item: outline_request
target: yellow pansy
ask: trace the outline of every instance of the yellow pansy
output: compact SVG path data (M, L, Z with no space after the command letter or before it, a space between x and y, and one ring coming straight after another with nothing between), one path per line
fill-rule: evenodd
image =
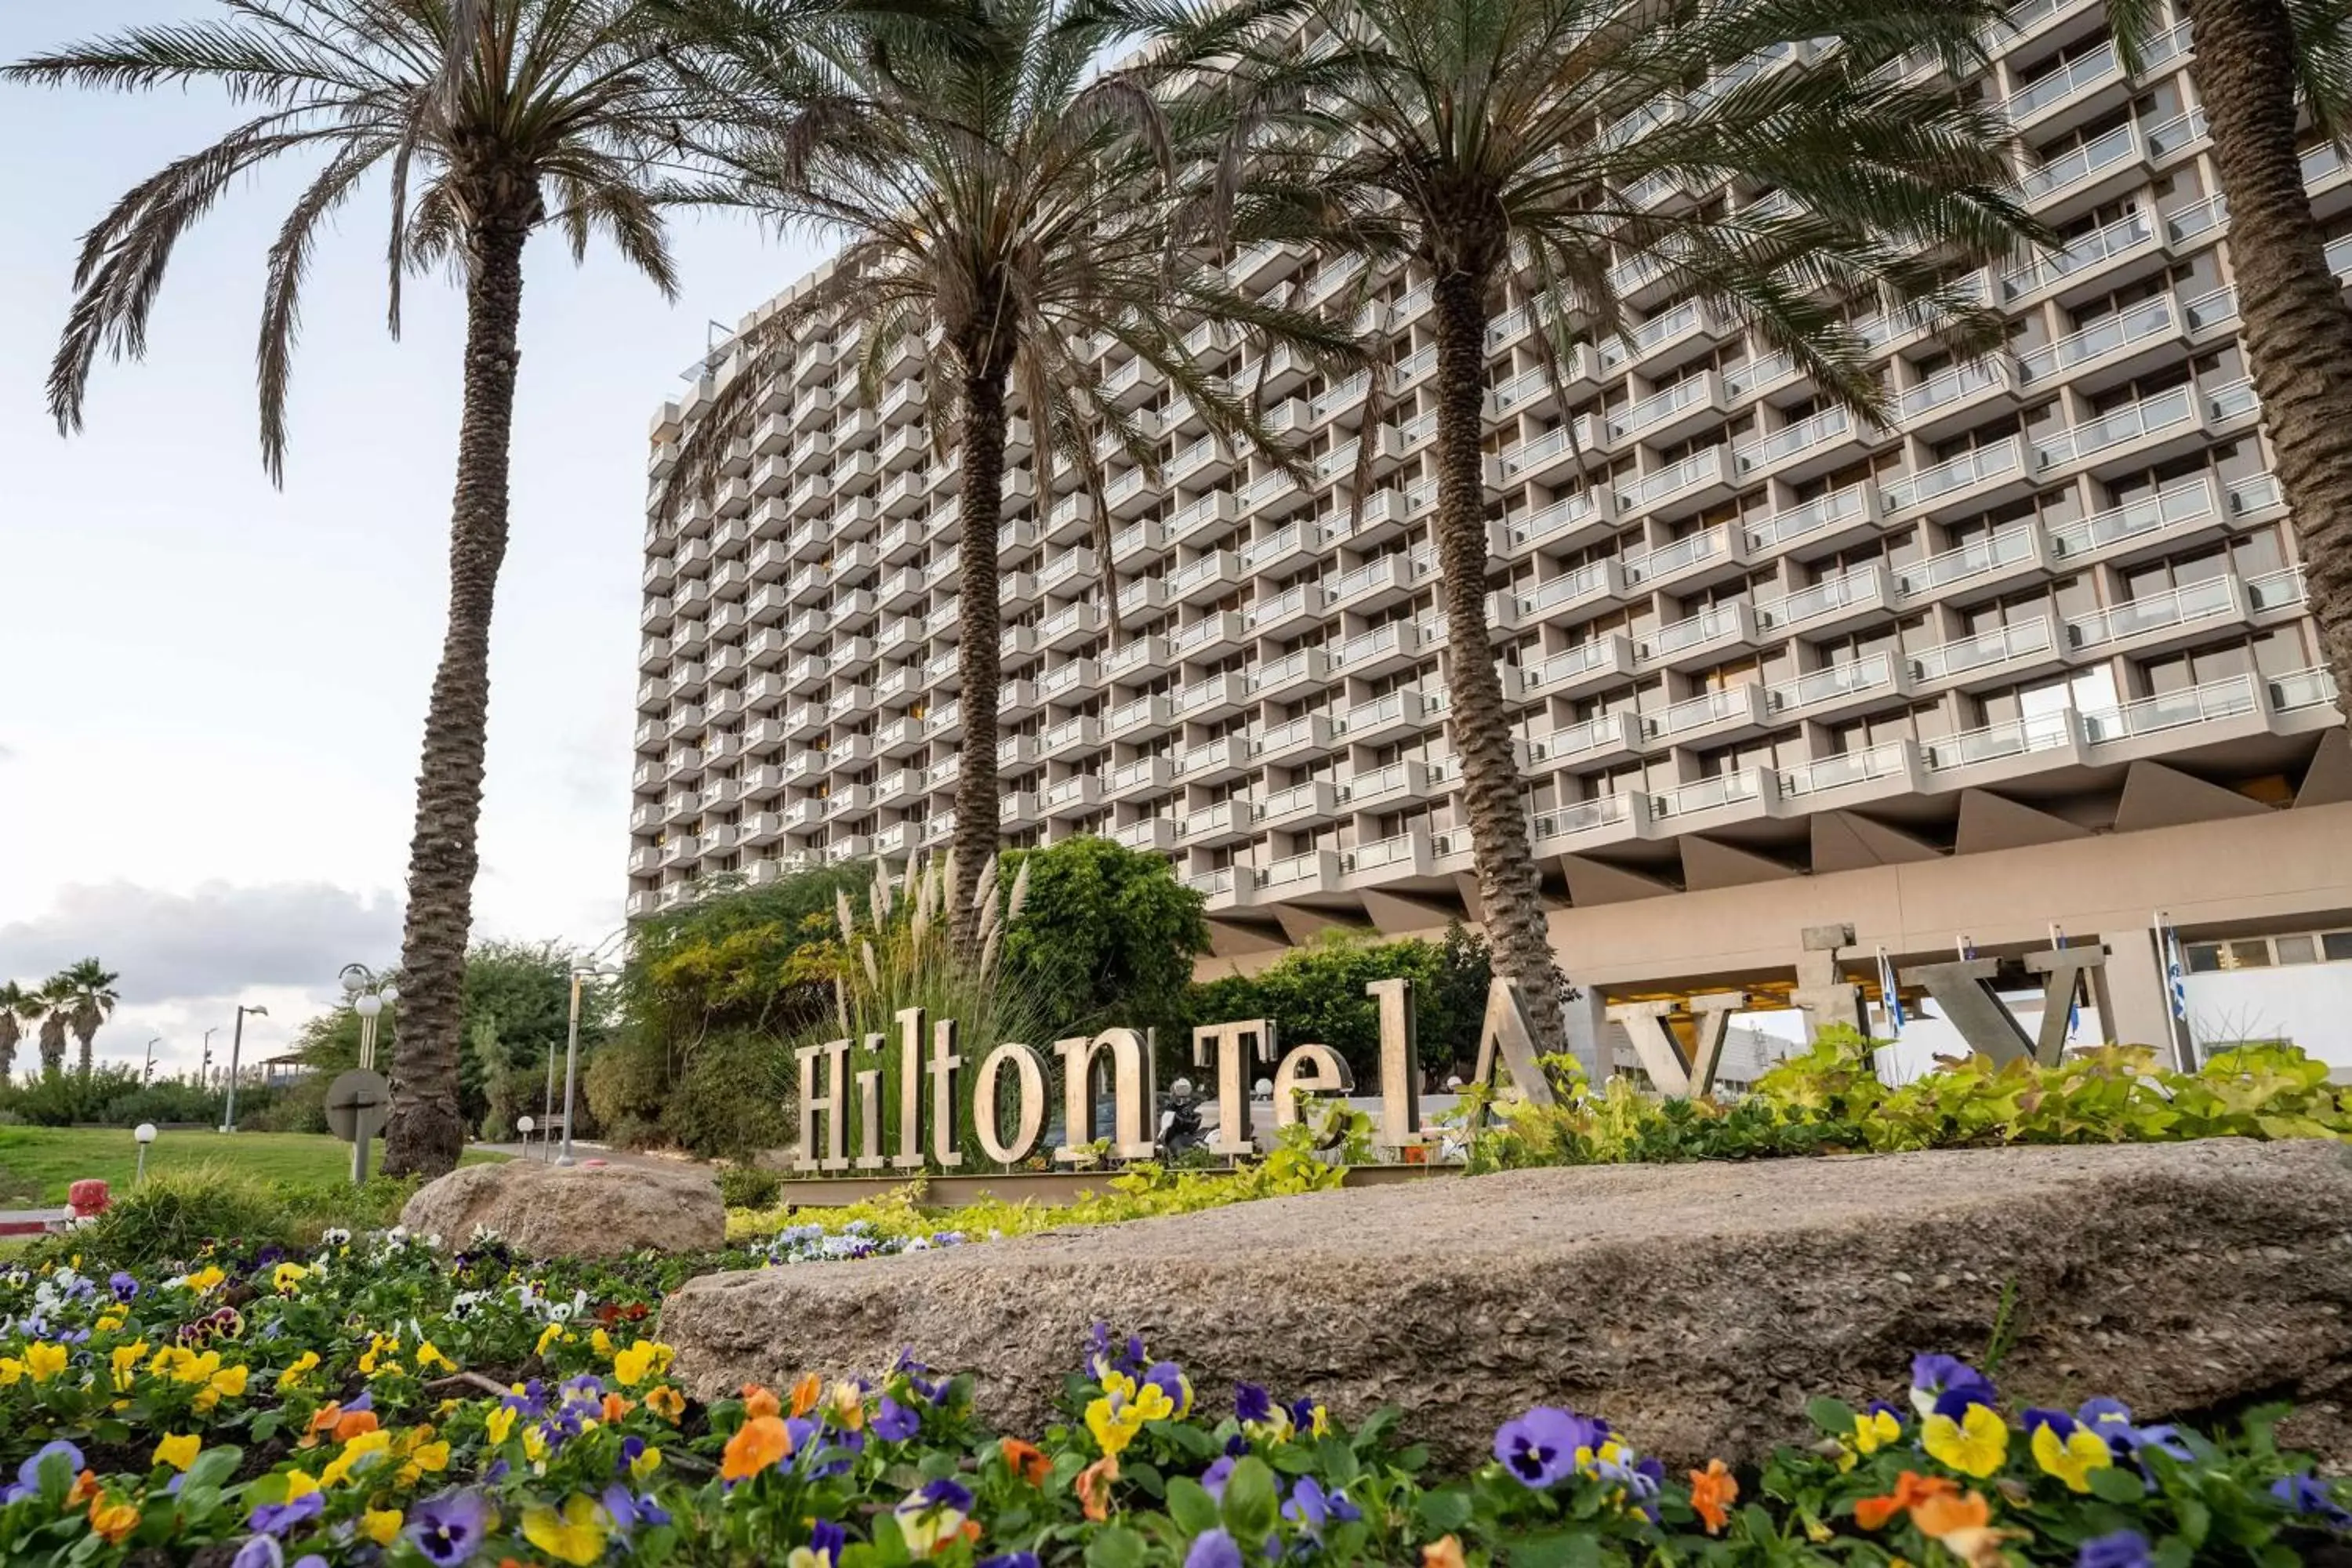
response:
M391 1439L390 1433L379 1428L357 1435L345 1444L341 1452L322 1469L320 1479L322 1485L328 1487L338 1485L387 1452Z
M503 1444L510 1435L516 1419L516 1410L510 1406L502 1405L490 1412L486 1420L486 1433L491 1445Z
M2050 1424L2036 1425L2030 1444L2034 1459L2043 1471L2062 1480L2073 1492L2091 1492L2090 1472L2113 1466L2113 1459L2107 1445L2097 1434L2084 1426L2077 1426L2063 1440Z
M112 1389L118 1393L128 1393L133 1385L139 1363L145 1354L148 1348L143 1341L114 1347L109 1352Z
M842 1381L833 1384L828 1405L833 1419L846 1430L860 1431L865 1421L865 1395L856 1384Z
M24 1358L24 1364L29 1376L37 1384L45 1383L64 1372L68 1364L68 1353L63 1345L37 1341L26 1348Z
M320 1482L301 1469L296 1468L285 1473L286 1489L283 1501L291 1502L321 1489Z
M663 1460L662 1451L657 1447L646 1447L628 1464L633 1479L643 1481L658 1469Z
M177 1471L185 1472L196 1458L201 1447L201 1438L195 1434L177 1435L167 1434L155 1445L151 1462L156 1466L166 1466Z
M576 1493L558 1510L539 1504L525 1509L522 1518L522 1533L534 1547L562 1562L584 1568L602 1557L609 1531L608 1521L592 1499Z
M302 1265L289 1261L279 1264L273 1272L272 1280L274 1289L280 1294L291 1295L295 1293L299 1283L310 1272Z
M536 1424L525 1427L522 1436L522 1444L526 1457L535 1464L543 1461L548 1447L541 1428Z
M397 1509L368 1510L360 1516L359 1527L362 1533L380 1546L389 1546L398 1533L404 1521L403 1512Z
M453 1372L457 1370L456 1363L429 1341L419 1343L415 1359L420 1370L430 1370L436 1366Z
M294 1387L320 1364L320 1359L315 1351L305 1351L281 1373L277 1381L277 1388L285 1390Z
M224 1271L216 1266L209 1265L186 1276L184 1282L188 1289L197 1294L205 1294L218 1287L226 1278Z
M27 1370L26 1364L21 1359L11 1357L0 1357L0 1387L11 1386L25 1377Z
M1902 1434L1900 1422L1890 1410L1879 1408L1855 1415L1852 1447L1861 1455L1867 1456L1899 1439Z
M1331 1430L1328 1408L1323 1405L1318 1403L1312 1407L1309 1427L1310 1435L1318 1437L1328 1436Z
M409 1461L425 1473L438 1473L446 1469L449 1459L450 1446L446 1440L436 1439L416 1445L408 1456Z
M656 1352L655 1345L640 1338L627 1348L619 1351L612 1356L614 1379L624 1387L635 1387L652 1373Z
M568 1335L562 1324L551 1322L541 1333L535 1346L534 1353L541 1357L546 1355L551 1347L565 1339Z
M610 1361L615 1354L615 1346L604 1328L600 1327L593 1331L590 1342L592 1350L600 1358Z
M1946 1414L1929 1415L1922 1425L1921 1443L1929 1455L1950 1468L1979 1479L1988 1477L2001 1467L2006 1456L2009 1434L2005 1422L1994 1411L1981 1405L1970 1405L1958 1421Z
M127 1314L120 1306L106 1309L94 1321L94 1330L99 1332L111 1332L119 1331L127 1321Z

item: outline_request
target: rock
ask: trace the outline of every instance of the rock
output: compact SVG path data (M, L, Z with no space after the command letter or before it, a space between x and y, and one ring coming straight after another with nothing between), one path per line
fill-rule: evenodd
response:
M529 1257L613 1257L641 1251L686 1252L714 1250L725 1243L725 1211L714 1178L698 1166L673 1171L643 1164L585 1164L568 1167L516 1160L464 1166L421 1187L404 1206L401 1223L414 1233L437 1235L450 1247L461 1247L478 1226L486 1226Z
M1456 1462L1478 1458L1499 1422L1541 1402L1606 1415L1638 1446L1677 1465L1761 1458L1775 1443L1804 1437L1809 1397L1899 1398L1915 1352L1984 1356L2011 1291L2000 1381L2009 1408L2116 1395L2147 1419L2220 1412L2252 1399L2304 1398L2303 1445L2352 1458L2343 1410L2352 1388L2352 1152L2331 1142L2262 1144L2232 1140L2167 1146L2042 1148L1725 1163L1545 1170L1352 1189L877 1259L704 1275L671 1297L660 1320L682 1375L705 1398L801 1372L873 1372L906 1349L938 1368L977 1373L982 1410L1013 1434L1039 1431L1094 1321L1144 1333L1154 1355L1181 1362L1202 1397L1222 1406L1236 1380L1322 1399L1349 1418L1390 1403L1405 1407L1407 1432Z

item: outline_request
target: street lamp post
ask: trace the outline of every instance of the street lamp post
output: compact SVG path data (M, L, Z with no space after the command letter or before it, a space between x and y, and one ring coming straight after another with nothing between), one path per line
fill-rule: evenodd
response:
M562 1153L555 1163L568 1167L575 1163L572 1152L581 999L583 984L610 973L592 967L575 965L571 973L568 1032L564 1079L564 1108Z
M236 1131L236 1090L241 1058L241 1041L243 1019L248 1015L268 1016L267 1006L238 1004L236 1010L233 1036L222 1131L227 1133Z
M203 1048L200 1065L199 1088L209 1088L212 1056L210 1036L217 1031L215 1026L206 1028L204 1032Z
M343 967L339 979L361 1023L361 1034L358 1067L373 1071L379 1017L399 999L396 985L362 963L351 963Z
M161 1037L157 1037L147 1043L145 1060L142 1069L142 1084L152 1080L153 1059L153 1049L156 1045L162 1043Z
M148 1151L157 1135L157 1129L152 1122L142 1122L133 1131L138 1151L136 1170L134 1175L134 1185L143 1183L144 1173Z

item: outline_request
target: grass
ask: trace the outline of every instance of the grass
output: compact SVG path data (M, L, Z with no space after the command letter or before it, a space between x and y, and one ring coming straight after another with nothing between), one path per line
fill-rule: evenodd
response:
M88 1177L106 1180L117 1195L130 1189L137 1166L137 1147L128 1129L0 1127L0 1193L9 1194L5 1202L24 1202L35 1206L62 1206L71 1182ZM209 1164L224 1165L261 1181L282 1180L326 1184L349 1179L352 1146L329 1135L240 1131L226 1135L208 1131L176 1131L161 1133L149 1152L148 1173L188 1171ZM468 1150L461 1158L467 1163L502 1159L501 1155ZM381 1167L381 1141L372 1154L371 1171Z

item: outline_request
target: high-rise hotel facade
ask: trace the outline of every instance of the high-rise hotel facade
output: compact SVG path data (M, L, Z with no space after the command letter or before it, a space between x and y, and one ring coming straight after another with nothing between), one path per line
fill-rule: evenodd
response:
M1806 928L1853 924L1857 954L2016 951L2065 935L2110 942L2117 1033L2149 1038L2168 1025L2153 917L2167 910L2204 974L2263 951L2352 958L2352 770L2242 350L2228 240L2184 23L2157 40L2137 83L2122 73L2100 0L2038 0L1969 89L2008 103L2030 206L2066 244L1975 279L2013 325L2007 353L1958 364L1899 314L1856 317L1884 365L1895 417L1885 429L1854 421L1732 321L1671 297L1639 258L1618 268L1629 323L1568 362L1558 398L1515 311L1489 337L1489 607L1563 963L1596 1008L1607 996L1785 984ZM1365 388L1202 328L1191 342L1202 365L1264 390L1271 422L1312 457L1315 484L1223 449L1148 365L1107 363L1106 382L1161 444L1161 485L1105 450L1122 636L1110 636L1088 500L1014 432L1003 531L1002 832L1013 845L1094 834L1165 855L1206 898L1220 955L1249 963L1332 924L1424 931L1477 909L1449 710L1433 540L1433 332L1425 288L1385 279L1368 307L1401 342L1385 416L1368 423ZM959 755L957 464L936 458L911 351L871 403L859 397L850 334L814 328L710 502L647 530L628 910L670 908L719 873L761 881L806 863L916 856L947 842ZM1320 300L1361 286L1354 267L1272 247L1233 262L1236 284ZM2352 277L2352 165L2323 146L2305 164L2342 270ZM654 477L734 364L722 347L655 420ZM1357 506L1345 491L1369 440L1375 485ZM1663 180L1630 196L1660 206L1695 199Z

